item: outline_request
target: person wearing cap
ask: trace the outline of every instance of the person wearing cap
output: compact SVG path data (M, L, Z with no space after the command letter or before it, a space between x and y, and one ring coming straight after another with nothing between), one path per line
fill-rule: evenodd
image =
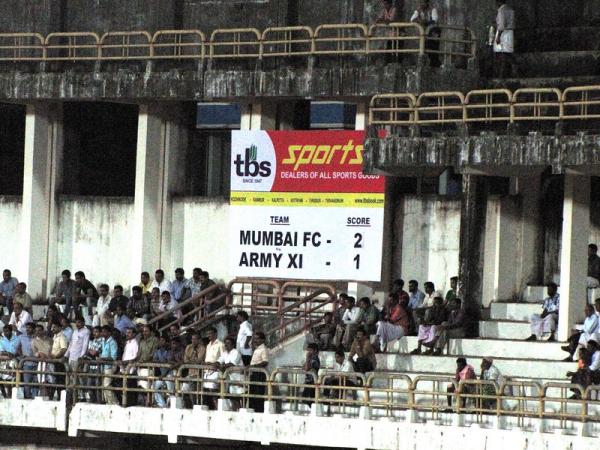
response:
M476 380L476 375L474 369L471 365L467 364L467 360L463 357L460 357L455 360L457 366L454 381L456 382L448 385L447 390L448 394L453 394L461 381L472 380ZM474 392L474 385L463 385L461 393L468 394ZM448 395L447 398L448 406L451 407L453 395ZM464 408L466 401L464 397L461 403Z
M482 359L480 380L494 381L498 388L502 385L503 379L501 372L493 363L494 362L492 357L486 357ZM496 400L490 397L496 396L497 392L495 387L485 383L482 387L482 395L487 396L483 400L483 407L487 409L493 409L496 405Z

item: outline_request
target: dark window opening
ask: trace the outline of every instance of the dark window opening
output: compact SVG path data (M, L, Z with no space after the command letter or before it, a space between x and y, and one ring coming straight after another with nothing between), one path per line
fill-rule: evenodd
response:
M25 106L9 104L0 104L0 174L0 195L23 195L23 190L24 155L25 133Z

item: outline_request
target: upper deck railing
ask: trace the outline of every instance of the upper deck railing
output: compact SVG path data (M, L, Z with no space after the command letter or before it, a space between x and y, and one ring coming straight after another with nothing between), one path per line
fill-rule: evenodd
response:
M551 122L600 119L600 85L570 87L562 90L555 88L524 88L513 91L506 89L473 90L465 94L456 91L440 92L427 92L418 96L408 93L375 95L370 102L369 120L371 125L383 127L387 126L436 125L486 123L491 124L495 122L513 123L538 121Z
M161 30L151 34L146 31L113 31L102 34L91 32L56 32L44 36L38 33L0 33L0 61L13 62L74 61L124 61L147 60L215 60L230 59L235 60L319 56L402 54L424 55L428 53L440 54L447 61L451 62L458 58L474 58L476 53L476 37L468 27L437 25L441 32L439 37L429 37L426 29L417 23L392 23L368 26L361 24L324 24L313 28L306 26L269 27L264 30L253 28L216 29L208 35L199 30ZM437 41L438 45L425 46L427 40Z

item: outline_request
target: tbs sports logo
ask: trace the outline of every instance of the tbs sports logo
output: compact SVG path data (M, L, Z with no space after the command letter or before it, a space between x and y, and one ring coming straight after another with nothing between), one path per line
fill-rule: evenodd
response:
M234 160L236 175L240 177L248 177L246 176L255 177L259 176L262 177L267 177L271 175L271 163L268 161L257 161L257 148L254 144L245 149L244 156L237 154Z
M231 191L258 191L267 192L271 190L274 182L276 171L276 159L274 146L267 132L263 131L245 132L240 131L232 133L231 174Z

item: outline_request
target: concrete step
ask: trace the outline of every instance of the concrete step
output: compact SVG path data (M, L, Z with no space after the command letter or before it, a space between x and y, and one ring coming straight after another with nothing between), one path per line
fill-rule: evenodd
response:
M479 335L481 338L500 339L519 340L527 338L531 335L530 323L523 321L493 320L479 321Z
M560 76L565 75L574 76L597 75L600 69L599 52L591 51L554 51L550 52L539 52L519 53L515 55L520 76L526 77L541 76Z
M398 354L377 354L377 369L386 371L407 372L416 371L430 373L453 373L456 368L456 355L433 356ZM544 360L495 358L495 364L504 376L515 377L521 377L541 379L546 378L562 379L566 381L566 372L576 370L576 363ZM479 374L482 357L477 356L467 356L467 360ZM325 352L321 355L321 359L329 367L333 366L334 352Z
M575 26L573 27L523 28L515 30L518 52L541 52L564 51L591 50L599 50L600 40L600 27L590 26Z
M541 303L530 303L522 302L518 303L510 302L512 303L492 302L490 309L490 318L494 320L507 320L528 321L532 314L540 313L542 310Z
M519 340L485 339L478 338L476 339L464 338L466 339L453 339L449 340L448 355L458 356L467 355L498 355L506 358L529 359L544 359L560 361L568 355L559 348L564 344L539 341L531 342ZM409 353L418 345L416 336L409 336L388 344L388 353Z

